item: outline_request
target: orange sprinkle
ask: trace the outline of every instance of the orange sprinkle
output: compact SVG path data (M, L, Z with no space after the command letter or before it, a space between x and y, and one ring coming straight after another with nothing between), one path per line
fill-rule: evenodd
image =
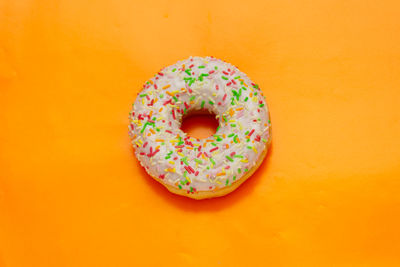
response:
M244 110L243 109L243 107L239 107L241 108L237 108L236 111Z
M227 173L221 173L223 172L219 173L215 176L222 176L226 174Z
M164 139L156 139L156 142L164 142Z
M151 80L149 80L150 84L153 84L153 81Z
M165 86L161 89L165 89L164 90L170 87L169 83L168 85Z
M233 116L234 114L234 112L231 107L229 111L230 116Z
M193 148L188 146L185 148L192 150L193 150Z
M160 113L163 109L163 108L162 106L159 110Z
M250 97L252 97L253 93L251 91L250 93Z
M221 135L224 137L222 138L226 138L226 135L225 134Z
M153 134L155 134L155 131L154 130L150 128L150 132Z
M150 134L149 132L147 136L151 136L151 132Z
M154 110L151 110L149 116L152 117L153 111Z
M172 92L167 91L167 94L171 96L174 96L174 94L170 93Z
M158 146L157 145L156 150L160 148L160 146Z

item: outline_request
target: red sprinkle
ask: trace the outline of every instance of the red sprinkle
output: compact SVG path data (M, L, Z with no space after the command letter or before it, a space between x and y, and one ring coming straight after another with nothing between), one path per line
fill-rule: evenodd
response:
M227 94L225 94L223 98L223 100L224 102L227 96Z
M213 70L209 71L209 74L213 74L215 71L216 70Z
M255 130L253 128L248 135L249 137L253 134Z
M216 147L214 148L209 151L210 153L218 149L218 147Z

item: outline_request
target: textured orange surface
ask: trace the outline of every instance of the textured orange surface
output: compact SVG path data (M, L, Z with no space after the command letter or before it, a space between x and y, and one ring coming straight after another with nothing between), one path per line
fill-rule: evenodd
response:
M311 1L272 0L224 1L161 1L103 0L89 1L67 0L1 0L0 5L0 266L334 266L400 266L400 5L398 1L315 0ZM141 85L159 69L191 55L212 55L235 64L261 86L270 107L273 130L273 145L268 157L253 177L232 194L223 198L198 202L170 194L141 169L133 155L127 132L128 112Z

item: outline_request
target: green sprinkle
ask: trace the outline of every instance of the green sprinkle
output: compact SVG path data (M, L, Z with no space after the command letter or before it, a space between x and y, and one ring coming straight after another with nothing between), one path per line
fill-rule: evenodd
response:
M224 114L223 116L222 116L224 121L227 122L228 120Z
M185 181L180 181L181 184L184 185L186 184Z
M270 119L269 121L268 119L268 123L271 123Z
M202 161L202 160L195 158L194 161L200 164L204 163Z
M236 135L233 133L229 135L228 136L228 137L232 137Z
M193 192L193 187L190 187L190 192Z
M238 172L240 175L241 171L241 168L238 168Z
M209 159L212 163L214 166L216 164L214 160L212 159L214 158L209 158Z
M220 126L218 126L216 130L216 132L218 132L220 128Z
M182 189L182 186L178 184L179 189Z
M230 124L231 127L236 127L236 124Z
M228 78L224 76L221 76L222 79L227 80L228 80Z
M234 79L239 79L240 77L241 76L238 76L234 77Z
M194 78L190 80L189 85L190 86L197 80Z
M171 71L174 72L176 71L176 68L175 68Z
M245 135L248 135L249 133L249 131L247 131L246 130Z
M216 70L218 70L218 67L216 66L213 68Z
M265 143L267 143L267 140L263 138L262 137L262 141Z
M226 183L225 185L228 186L229 182L229 178L228 180L227 178Z
M185 71L190 77L191 75L190 71L192 71L190 69L186 69Z
M246 142L250 142L250 139L247 139Z
M197 67L200 69L206 68L204 67L206 66L202 65Z
M142 128L141 133L143 133L148 124L148 122L146 122Z
M210 99L209 103L210 105L214 105L214 101L213 103Z
M160 132L160 129L158 128L155 129L157 130L155 131Z
M201 108L203 108L205 103L204 99L201 104Z
M161 94L158 96L162 99L164 96L165 95Z
M227 159L231 162L233 162L233 159L231 157L227 156L226 155L226 159Z
M233 181L237 180L236 179L236 176L233 176Z
M182 159L181 157L182 163L183 161L185 165L189 165L189 163L187 161L187 157L183 157Z
M235 158L243 158L243 156L241 155L234 155Z
M205 168L208 170L211 168L209 167Z
M147 94L140 94L140 96L141 98L147 96Z
M257 89L259 89L259 86L256 84L254 84L253 87Z
M214 146L216 146L218 145L214 143L214 142L210 143Z
M240 88L246 91L247 90L246 87L244 87Z
M237 138L239 137L236 135L233 140L235 143L238 143Z
M245 168L244 172L247 172L248 170L249 169Z
M244 100L246 103L248 101L248 97L247 96Z
M264 104L260 104L259 106L260 108L264 106Z
M247 146L248 149L253 149L253 147L251 146Z

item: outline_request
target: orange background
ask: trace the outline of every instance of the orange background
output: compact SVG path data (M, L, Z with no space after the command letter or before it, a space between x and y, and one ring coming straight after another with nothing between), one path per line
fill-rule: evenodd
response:
M247 266L326 266L336 265L359 266L398 266L400 262L400 6L398 1L311 0L301 1L278 0L268 1L205 1L59 0L1 0L0 5L0 266ZM270 107L273 130L273 145L268 157L253 177L235 192L223 198L197 202L170 194L140 168L133 154L127 132L128 112L141 85L162 67L191 55L212 55L235 64L261 86Z

